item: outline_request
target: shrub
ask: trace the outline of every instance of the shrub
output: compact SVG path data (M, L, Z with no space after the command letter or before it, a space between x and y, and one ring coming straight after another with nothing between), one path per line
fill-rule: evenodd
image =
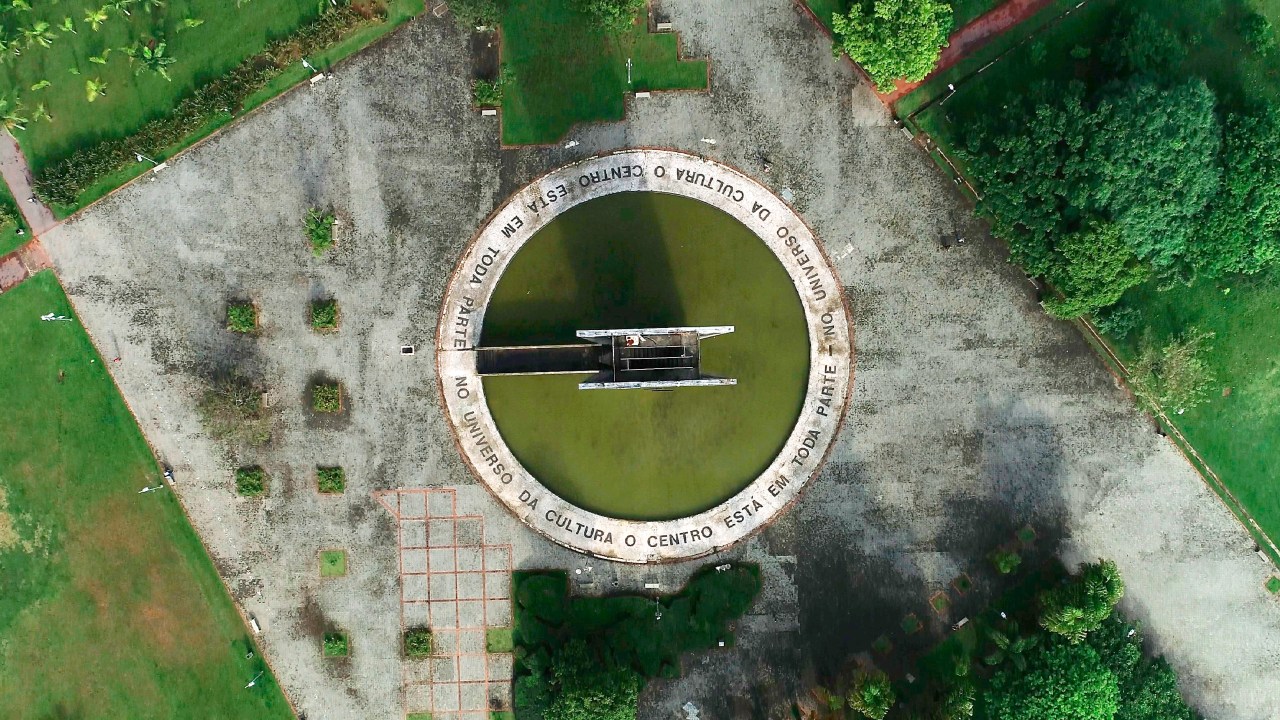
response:
M313 301L311 305L311 325L314 330L321 331L336 330L338 326L338 306L335 299Z
M633 26L636 16L645 5L645 0L574 0L574 4L578 10L590 16L593 23L598 27L612 33L621 34L628 30Z
M342 467L319 467L317 470L317 480L320 493L342 493L345 488L345 474Z
M13 224L17 224L17 217L13 208L6 203L0 201L0 227L4 227Z
M1006 550L999 550L991 554L991 561L996 570L1003 575L1009 575L1016 572L1021 563L1021 559L1018 553Z
M1274 50L1276 43L1274 28L1269 20L1261 14L1256 12L1252 12L1245 15L1240 21L1238 30L1242 38L1250 48L1260 55L1268 55Z
M466 29L481 26L492 26L497 24L500 16L497 0L451 0L448 5L459 27Z
M320 257L334 244L333 230L336 220L335 215L323 211L318 208L310 208L303 220L305 233L315 256Z
M1280 594L1280 577L1271 576L1266 582L1265 586L1268 592L1275 594Z
M1128 307L1117 307L1099 313L1094 319L1094 325L1099 331L1116 339L1121 340L1125 338L1139 326L1142 320L1141 311L1136 308Z
M879 671L871 672L859 671L855 677L846 697L849 708L862 715L873 720L882 720L896 701L895 694L888 678L884 673Z
M473 81L473 100L476 106L483 107L496 107L501 105L503 99L504 89L515 77L508 67L504 66L501 70L497 78L492 80L480 79Z
M236 491L239 495L247 497L259 497L265 492L266 482L266 474L259 466L238 468L235 474Z
M1123 596L1125 587L1114 562L1103 560L1096 563L1083 565L1079 573L1053 589L1040 593L1039 600L1041 608L1040 623L1042 627L1065 638L1072 644L1082 642L1088 633L1098 628L1110 617L1115 606Z
M340 577L346 575L347 569L347 558L345 550L325 550L320 552L320 573L322 577Z
M257 310L253 303L230 303L227 308L227 329L235 332L248 334L256 331L258 325Z
M312 407L316 412L327 413L338 413L342 410L341 385L336 383L318 383L313 386L312 393Z
M406 630L403 637L403 651L406 657L425 657L430 655L432 651L432 636L429 628L419 627Z
M198 401L197 408L209 434L217 440L258 448L271 439L271 418L263 404L263 390L245 378L234 373L216 378L212 385Z
M1193 327L1159 348L1149 334L1140 345L1138 357L1130 366L1129 383L1141 406L1155 412L1163 408L1179 413L1208 401L1210 388L1216 383L1216 375L1203 356L1211 350L1209 342L1215 334Z
M188 137L219 119L233 116L241 111L244 101L301 58L327 48L364 27L384 21L385 15L344 5L323 12L318 18L302 26L291 36L272 42L260 53L248 58L224 75L197 89L182 101L167 115L151 120L129 137L109 139L77 150L65 158L47 163L35 183L37 193L49 203L73 206L81 194L105 176L136 164L135 153L164 158L171 149L184 143Z
M323 637L323 655L326 657L342 657L348 655L349 651L349 645L346 633L336 632L325 633Z

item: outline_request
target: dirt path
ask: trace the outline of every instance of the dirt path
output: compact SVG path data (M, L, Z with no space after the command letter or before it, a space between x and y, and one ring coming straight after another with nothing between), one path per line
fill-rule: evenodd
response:
M58 222L50 209L40 201L30 202L29 199L34 197L32 175L28 164L15 139L7 133L0 133L0 171L33 235L37 237L56 226Z
M935 69L925 80L917 83L910 83L900 80L892 92L879 94L881 99L890 109L902 98L935 75L948 69L986 44L992 39L1024 21L1051 4L1053 0L1010 0L974 20L950 36L948 47L943 49Z

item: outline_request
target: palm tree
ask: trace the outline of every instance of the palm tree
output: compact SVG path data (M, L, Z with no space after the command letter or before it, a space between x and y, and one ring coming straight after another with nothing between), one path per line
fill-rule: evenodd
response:
M1020 636L1017 622L1011 621L1007 626L1005 631L992 629L988 636L995 647L984 657L984 662L988 665L998 665L1006 659L1010 660L1019 671L1026 669L1026 653L1037 645L1040 639L1037 635Z
M50 81L46 79L42 79L30 87L30 91L37 91L48 87L52 85Z
M39 103L35 108L32 114L31 121L36 122L43 120L47 122L52 122L53 118L48 112L44 103Z
M105 96L107 85L98 78L94 78L86 81L85 86L87 101L91 103L95 101L98 96Z
M165 0L143 0L143 1L148 12L151 12L155 9L159 9L165 7Z
M108 6L105 5L95 10L91 9L86 9L85 14L85 22L89 23L92 30L96 32L109 18L108 13Z
M11 0L10 4L12 11L31 11L32 7L29 0Z
M73 18L70 16L65 16L59 27L65 33L78 34L78 32L75 28Z
M30 28L21 28L20 30L28 47L34 43L46 48L50 47L52 42L56 37L50 29L50 23L43 21L35 22Z
M26 117L22 115L23 108L20 99L15 97L12 101L6 97L0 97L0 126L2 126L7 130L26 130L25 126L28 121Z
M167 45L164 41L153 40L149 42L141 42L125 50L131 60L138 60L142 63L137 72L147 68L168 81L172 81L165 67L176 62L175 58L170 57L165 54Z
M111 9L121 13L126 16L131 16L131 14L128 10L129 7L137 3L139 0L112 0L109 5Z
M178 27L178 31L198 27L204 23L203 19L192 17L187 17L182 20L182 24Z
M107 59L112 49L108 47L104 49L101 55L97 56L91 56L87 58L90 62L101 65L107 65Z

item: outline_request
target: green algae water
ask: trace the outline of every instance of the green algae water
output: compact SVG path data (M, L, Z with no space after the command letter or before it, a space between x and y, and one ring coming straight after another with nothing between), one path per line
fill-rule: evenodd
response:
M666 393L646 390L578 390L582 375L484 377L487 402L502 437L522 464L549 489L575 505L615 518L660 521L695 514L728 499L758 476L780 451L800 412L808 377L808 340L802 305L782 264L759 238L728 214L693 199L665 194L632 192L609 195L576 206L548 224L519 251L500 280L484 318L482 346L578 342L576 330L684 326L733 325L736 332L702 341L702 366L705 373L738 379L736 386L680 388Z

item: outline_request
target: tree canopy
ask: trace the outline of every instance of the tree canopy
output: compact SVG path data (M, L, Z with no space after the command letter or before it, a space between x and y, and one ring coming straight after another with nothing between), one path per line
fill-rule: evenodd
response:
M1097 563L1086 564L1081 567L1080 572L1061 585L1041 593L1039 599L1041 606L1040 625L1046 629L1065 638L1073 645L1083 641L1088 633L1098 628L1110 615L1124 593L1124 585L1114 561L1101 560Z
M873 672L859 671L856 675L846 697L849 708L872 720L882 720L896 701L896 697L887 675L878 671Z
M1149 275L1125 240L1120 226L1113 223L1094 223L1079 231L1067 234L1058 243L1055 262L1048 270L1047 277L1065 297L1046 300L1044 305L1047 312L1059 318L1075 318L1109 306L1117 302L1126 290L1141 283Z
M636 16L645 6L645 0L574 0L576 7L591 16L595 24L599 27L613 33L620 34L631 28L635 21Z
M954 25L954 18L951 6L942 0L855 0L846 15L833 14L832 27L837 40L836 50L845 52L865 70L881 92L892 90L895 79L902 78L914 82L924 79L933 69Z
M995 720L1113 720L1119 704L1119 689L1116 677L1091 647L1058 641L1044 646L1032 657L1025 672L1007 664L992 677L983 694L984 717Z

